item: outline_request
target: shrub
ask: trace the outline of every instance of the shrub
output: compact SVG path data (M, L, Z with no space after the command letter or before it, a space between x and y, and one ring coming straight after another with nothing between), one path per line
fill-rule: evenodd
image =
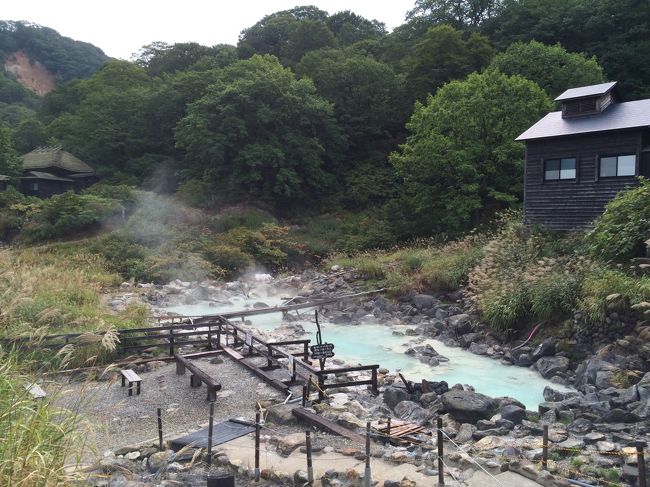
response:
M482 255L482 246L473 236L468 238L448 244L436 250L430 258L426 259L421 270L420 281L425 288L440 292L445 292L457 290L467 283L470 271L478 264Z
M211 219L210 224L213 229L218 232L225 232L240 227L252 230L258 230L264 227L265 224L273 224L277 223L276 219L269 214L260 210L252 209L245 209L234 208L225 210Z
M15 354L3 353L0 349L0 429L2 436L0 443L0 485L13 486L65 485L72 480L64 468L66 461L73 457L78 437L75 433L78 417L71 411L55 407L49 397L35 402L23 385L34 380L20 373Z
M137 198L135 192L132 187L125 185L112 185L104 183L97 183L84 190L82 194L88 194L118 201L123 205L127 207L132 207L136 202Z
M209 208L215 203L214 189L212 185L204 181L194 179L190 179L180 184L175 196L183 203L195 208Z
M245 253L236 247L224 244L212 243L205 246L202 253L205 258L212 264L223 270L226 278L233 278L245 273L248 268L253 265L253 260L250 255Z
M621 260L639 255L643 247L643 242L650 237L650 181L640 177L640 185L635 188L620 192L614 199L607 204L605 211L598 219L593 230L588 234L587 239L590 253L596 258Z
M101 256L105 259L108 269L118 273L126 279L131 279L140 280L146 272L145 260L149 252L145 247L132 241L127 234L120 232L114 232L92 242L89 247L89 250Z
M110 216L121 211L121 206L118 201L89 194L77 194L69 192L57 195L42 202L40 208L34 209L27 223L23 228L19 237L22 242L36 242L68 236L94 228Z

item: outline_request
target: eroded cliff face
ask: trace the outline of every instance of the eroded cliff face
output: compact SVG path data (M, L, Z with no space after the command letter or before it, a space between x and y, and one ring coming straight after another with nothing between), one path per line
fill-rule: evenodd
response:
M4 67L5 71L12 74L16 79L20 83L26 88L34 92L40 96L43 96L55 89L55 80L53 74L39 62L31 59L26 52L19 50L7 56L4 61Z

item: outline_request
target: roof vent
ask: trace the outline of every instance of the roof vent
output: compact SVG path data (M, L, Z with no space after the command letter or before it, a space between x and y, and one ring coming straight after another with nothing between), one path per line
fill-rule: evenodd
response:
M562 117L565 118L592 115L602 112L610 105L615 102L614 91L617 82L610 82L596 85L568 89L554 100L562 102Z

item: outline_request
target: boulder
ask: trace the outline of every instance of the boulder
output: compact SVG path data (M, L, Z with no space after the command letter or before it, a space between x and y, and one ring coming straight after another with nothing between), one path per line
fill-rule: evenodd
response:
M348 429L355 430L355 429L364 427L365 423L353 414L349 412L344 412L339 415L336 422L340 425Z
M477 429L474 425L467 423L463 423L460 427L457 434L456 433L455 441L459 443L464 443L471 440L473 436Z
M296 423L296 418L293 416L292 411L293 407L290 405L284 404L280 404L268 409L266 415L266 421L272 423L276 425L287 425Z
M579 365L576 371L576 386L593 385L601 389L613 386L615 381L615 375L620 373L620 369L613 364L597 357L592 357Z
M394 409L396 415L401 419L418 424L423 424L428 420L429 416L428 411L424 409L417 404L411 401L400 401Z
M636 390L640 401L649 400L650 398L650 372L647 372L643 377L636 385Z
M404 388L392 387L387 387L384 392L383 396L384 402L389 408L394 409L398 403L406 400L410 400L410 396Z
M420 294L413 296L412 301L413 305L420 310L424 309L428 309L432 308L436 301L435 297L430 295L423 294Z
M549 378L560 373L564 372L568 369L569 365L569 359L565 357L559 356L554 356L552 357L543 357L539 359L535 363L535 367L540 373L544 378Z
M639 405L631 411L631 413L641 419L645 420L650 419L650 398L643 401L639 401Z
M514 405L507 405L502 407L499 411L501 418L510 421L515 424L520 424L522 420L526 418L526 410Z
M295 433L286 436L282 438L278 441L277 448L279 454L284 457L288 456L296 449L304 445L306 440L304 433Z
M442 395L442 403L445 409L452 417L458 421L470 423L475 423L481 419L487 419L492 416L495 404L493 399L482 394L470 391L458 390L452 390Z
M464 313L451 316L448 319L448 323L452 331L453 331L459 335L463 335L470 332L472 330L471 319L469 315Z
M147 460L147 464L150 472L155 473L167 466L167 464L170 458L170 453L166 451L158 452L151 455Z
M489 347L489 345L485 344L481 344L474 342L472 343L471 343L469 347L469 351L477 355L486 355L488 351Z
M532 356L533 360L538 360L543 357L553 356L556 352L556 340L552 337L546 339L533 351Z

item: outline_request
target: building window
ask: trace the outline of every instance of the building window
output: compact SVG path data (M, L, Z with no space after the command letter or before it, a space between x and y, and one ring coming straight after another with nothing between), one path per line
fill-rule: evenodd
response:
M600 157L600 163L599 176L602 178L606 177L629 176L636 176L636 155L621 155L619 156Z
M37 182L33 182L35 183L32 183L32 191L38 191L39 187Z
M545 161L544 176L544 180L548 181L559 180L576 179L576 158L562 158L560 159L549 159Z

